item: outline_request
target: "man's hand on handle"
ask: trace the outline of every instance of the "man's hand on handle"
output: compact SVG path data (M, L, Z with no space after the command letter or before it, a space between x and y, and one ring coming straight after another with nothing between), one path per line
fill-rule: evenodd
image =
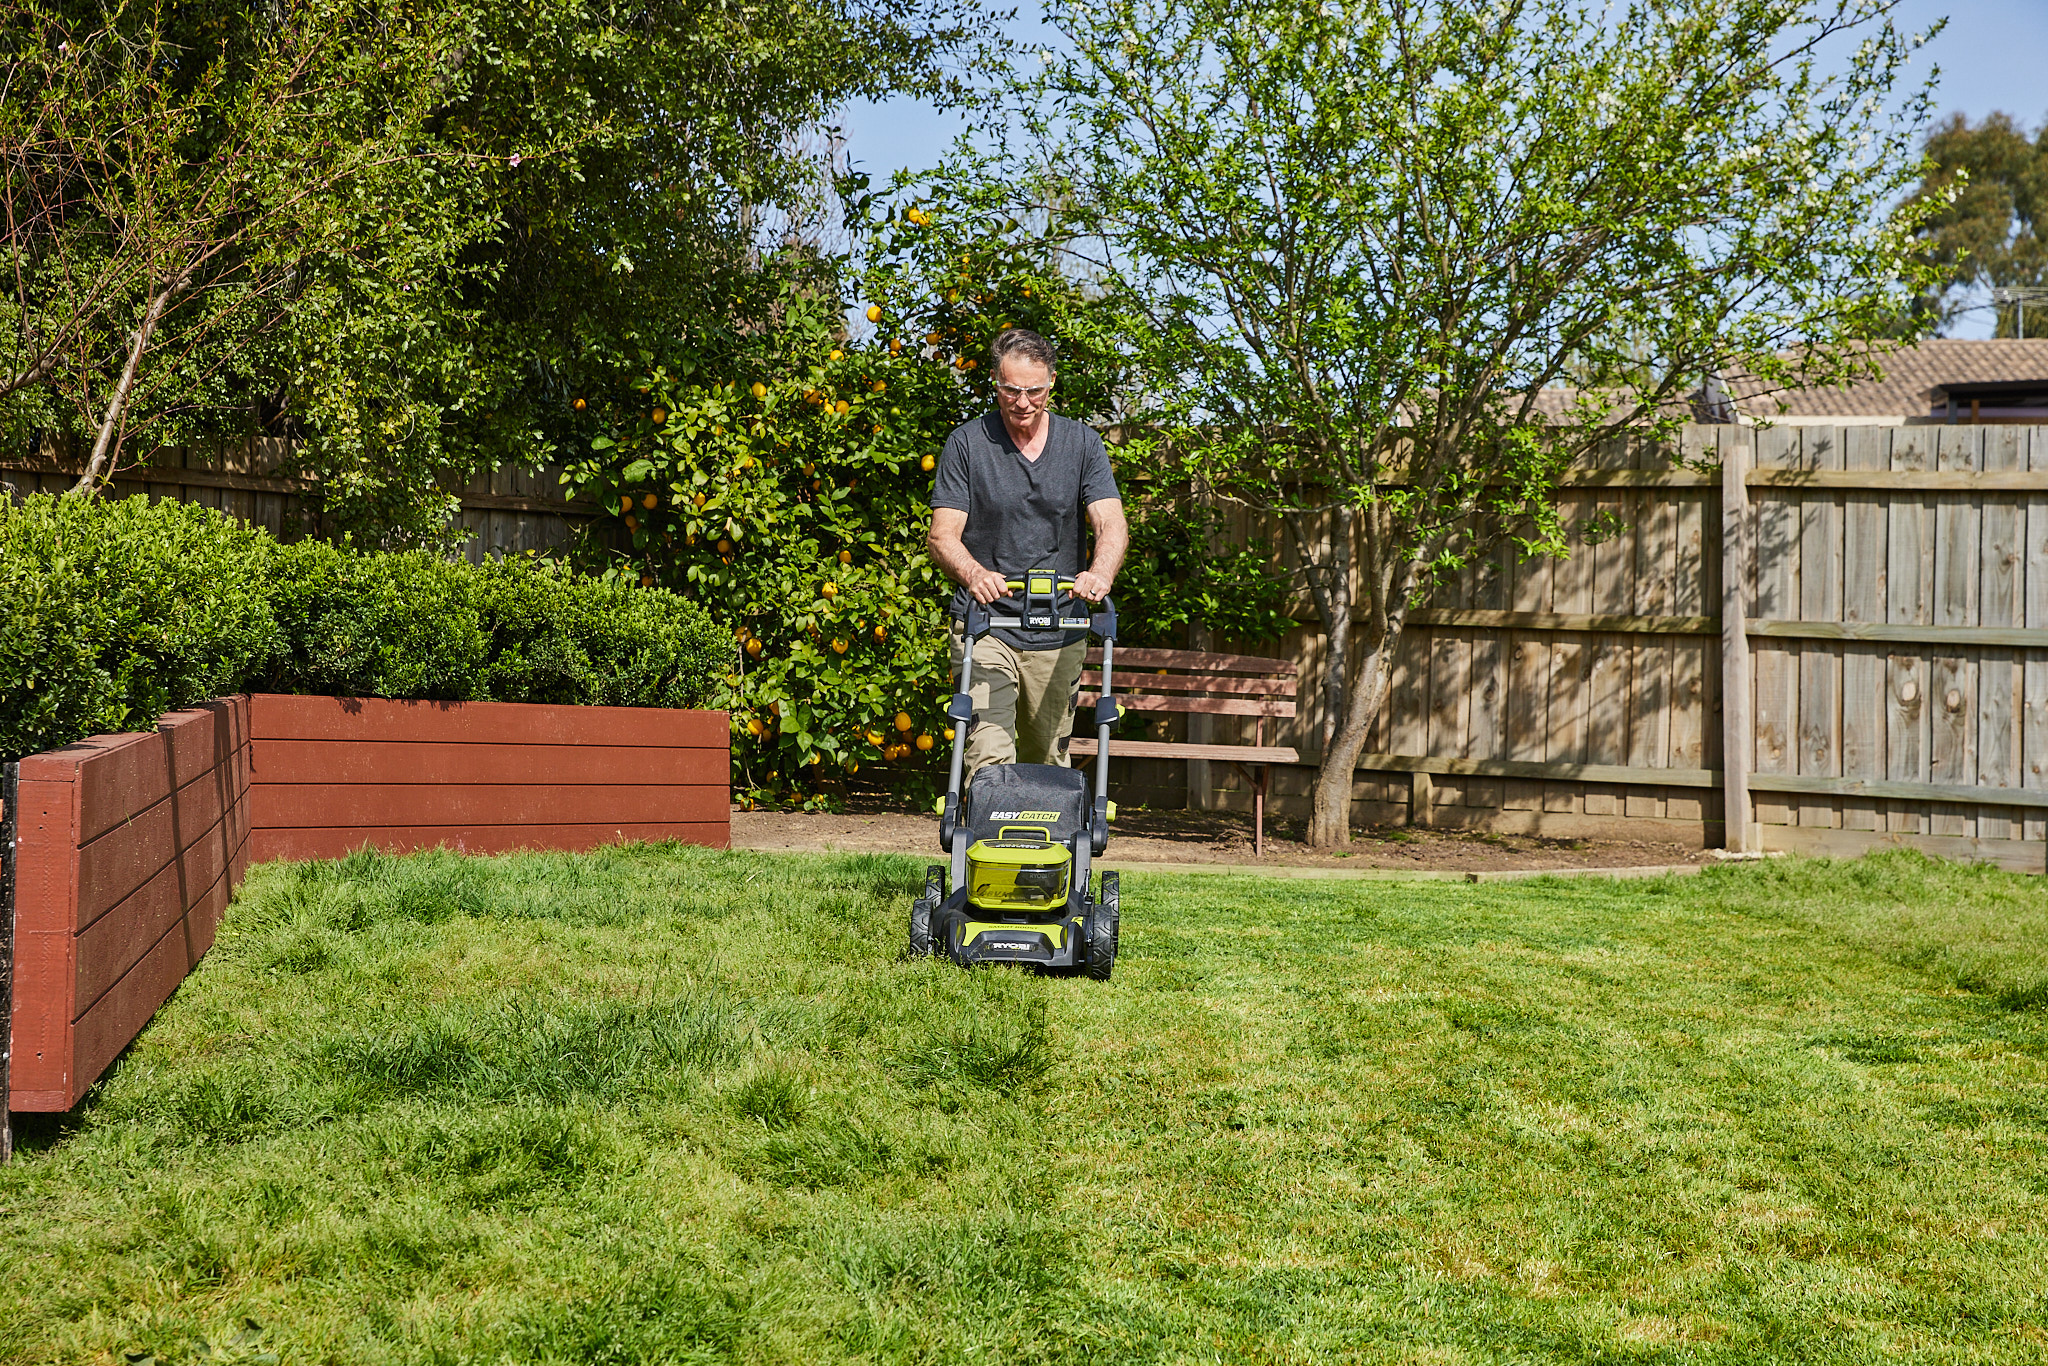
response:
M963 585L978 603L986 606L1008 595L1009 591L1007 581L1004 575L976 565L970 575L962 580Z
M1090 570L1077 574L1073 581L1075 594L1090 602L1099 602L1110 592L1111 584L1108 579Z

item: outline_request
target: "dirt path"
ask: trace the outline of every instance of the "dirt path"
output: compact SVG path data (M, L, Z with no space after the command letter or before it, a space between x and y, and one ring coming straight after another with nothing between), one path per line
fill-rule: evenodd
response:
M1153 863L1262 866L1278 870L1390 869L1460 873L1695 865L1711 860L1711 853L1677 844L1641 841L1564 841L1527 837L1389 828L1359 832L1348 855L1317 853L1299 842L1300 826L1268 821L1264 859L1253 860L1250 817L1236 813L1168 811L1123 812L1114 826L1106 862L1114 866ZM769 851L899 852L939 858L936 816L893 810L858 810L838 815L734 810L731 814L733 847Z

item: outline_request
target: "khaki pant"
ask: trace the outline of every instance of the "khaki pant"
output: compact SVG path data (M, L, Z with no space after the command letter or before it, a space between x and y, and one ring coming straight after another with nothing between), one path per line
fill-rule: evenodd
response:
M1079 679L1087 646L1086 638L1057 650L1020 651L988 634L976 641L969 694L978 719L969 732L963 762L963 783L984 765L1024 762L1068 766L1068 744L1077 703ZM964 631L956 624L951 634L951 660L956 681L964 649Z

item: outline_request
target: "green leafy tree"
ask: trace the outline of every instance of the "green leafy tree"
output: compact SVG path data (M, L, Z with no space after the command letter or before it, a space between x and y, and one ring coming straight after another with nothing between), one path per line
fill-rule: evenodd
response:
M1915 318L1943 329L1954 324L1961 311L1976 303L1975 292L1988 286L2048 287L2048 239L2043 236L2044 220L2048 220L2048 123L2030 137L2010 115L1995 112L1974 127L1962 113L1953 115L1932 130L1924 143L1928 164L1918 197L1934 206L1920 230L1927 258L1938 268L1938 278L1916 304ZM2048 336L2048 297L2026 324L2028 336ZM2019 321L2019 310L2001 310L1996 322L1997 336L2015 336Z
M1891 24L1888 5L1777 0L1636 0L1593 12L1559 0L1339 0L1100 0L1053 11L1067 43L1014 88L991 161L951 168L1053 218L1049 240L1099 289L1149 401L1131 415L1158 430L1185 481L1283 523L1330 641L1318 687L1329 719L1308 835L1319 846L1348 843L1353 766L1384 699L1408 609L1438 577L1511 537L1523 553L1567 553L1554 493L1561 471L1599 441L1671 422L1706 374L1739 366L1782 386L1838 381L1873 363L1864 346L1899 312L1918 209L1895 218L1888 208L1913 181L1928 96L1896 89L1913 40ZM1539 394L1571 375L1582 388L1564 419L1539 423ZM1847 51L1836 71L1819 54Z
M643 344L677 356L758 313L776 288L756 268L762 244L819 233L834 202L814 131L847 98L908 91L942 103L966 97L957 70L999 52L1000 13L958 0L760 5L678 0L626 9L562 0L515 6L459 0L413 5L292 0L279 5L17 0L0 17L0 158L6 159L7 354L0 358L0 422L13 443L54 429L91 451L91 483L142 443L262 435L292 438L323 499L319 530L376 544L434 543L455 504L441 489L495 463L546 461L580 440L570 398L614 388L638 372Z
M0 256L11 286L0 308L0 420L17 441L36 428L56 431L88 451L76 491L102 487L141 435L170 440L203 428L222 408L248 350L288 318L309 262L374 262L387 235L359 209L363 201L392 199L425 159L420 146L433 101L445 87L436 59L450 35L434 22L404 20L363 31L350 10L317 0L264 11L260 22L229 24L224 8L202 9L207 21L180 39L175 16L143 4L80 11L20 0L0 12L0 161Z
M656 0L626 9L574 0L515 5L443 0L468 28L448 59L459 83L435 109L431 143L462 175L391 208L396 212L452 210L488 228L449 259L425 249L378 272L342 268L329 275L278 359L279 405L305 437L313 468L329 486L361 491L330 515L331 527L369 534L409 491L486 466L581 458L589 424L572 401L625 388L644 372L643 351L674 367L686 354L715 369L737 331L755 326L779 304L783 280L760 257L825 238L837 206L821 127L846 100L909 92L944 106L968 98L959 70L999 58L1002 12L959 0L737 3L726 0Z

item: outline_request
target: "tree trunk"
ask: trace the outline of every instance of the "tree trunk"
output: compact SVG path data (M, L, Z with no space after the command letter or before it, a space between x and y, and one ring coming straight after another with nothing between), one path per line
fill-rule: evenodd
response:
M1352 791L1357 758L1386 697L1399 633L1398 623L1392 623L1377 643L1369 645L1347 700L1340 723L1325 748L1313 788L1313 808L1307 843L1316 848L1341 847L1350 844Z
M69 492L74 496L92 494L111 473L112 464L119 451L118 437L125 420L125 410L139 373L142 361L164 314L189 281L189 274L168 283L151 300L143 318L133 334L126 363L102 418L92 454L78 481Z

